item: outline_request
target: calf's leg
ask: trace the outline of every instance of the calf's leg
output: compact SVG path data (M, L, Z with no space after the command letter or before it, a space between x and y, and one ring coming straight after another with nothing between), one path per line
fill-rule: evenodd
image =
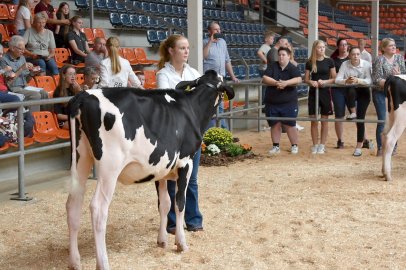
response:
M117 169L114 165L121 162L116 163L110 160L110 161L99 164L99 172L98 181L93 199L90 206L92 220L92 224L96 247L96 268L102 270L110 269L107 253L105 237L106 235L106 226L107 222L109 205L110 205L117 181L121 168Z
M175 244L177 245L177 251L187 251L188 249L186 242L185 234L183 225L184 221L185 208L186 196L186 192L190 176L193 169L193 164L191 158L184 168L178 168L178 178L176 188L175 202L176 224Z
M78 248L78 235L80 224L80 220L82 211L83 199L85 191L85 185L92 166L93 161L91 157L84 152L84 153L80 155L78 162L73 161L72 166L77 166L72 169L72 177L70 191L66 204L67 218L68 227L69 231L69 269L81 269L80 256Z
M160 179L158 188L159 202L160 224L159 232L158 236L157 241L158 246L163 248L167 247L167 233L166 229L168 220L167 216L169 212L171 204L170 198L167 189L167 180L161 180Z

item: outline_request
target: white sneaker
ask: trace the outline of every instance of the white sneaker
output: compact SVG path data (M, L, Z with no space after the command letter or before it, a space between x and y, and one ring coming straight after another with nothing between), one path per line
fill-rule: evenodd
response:
M297 145L293 145L291 148L291 154L297 154L298 152L298 146Z
M278 146L273 146L271 150L269 152L270 156L271 155L279 154L280 152L280 147Z
M304 127L299 125L300 124L296 124L296 128L299 132L300 131L304 129Z
M311 148L311 152L312 154L316 154L318 150L318 145L316 144L315 146L314 144Z
M317 154L324 154L325 152L325 145L321 144L320 144L317 149Z
M357 118L357 117L356 113L352 113L346 117L346 120L353 120Z

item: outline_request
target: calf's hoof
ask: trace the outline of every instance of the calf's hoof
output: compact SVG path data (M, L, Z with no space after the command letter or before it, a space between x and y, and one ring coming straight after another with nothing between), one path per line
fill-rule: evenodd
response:
M81 270L82 268L81 269L81 264L69 264L68 269L71 270Z
M187 252L189 249L187 245L185 244L176 243L177 247L177 251L180 252Z
M162 241L163 242L157 241L157 243L158 247L162 248L166 248L168 244L166 243L168 242Z

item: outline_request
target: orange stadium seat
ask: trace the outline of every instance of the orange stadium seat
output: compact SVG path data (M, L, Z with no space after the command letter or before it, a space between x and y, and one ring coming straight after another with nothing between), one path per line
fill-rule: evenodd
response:
M64 48L56 48L55 51L55 60L57 64L57 65L60 69L62 67L68 62L70 54L69 53L68 49Z
M9 10L7 6L7 4L1 3L0 4L0 20L7 20L11 19L10 17Z
M64 130L59 128L55 120L54 114L48 111L42 111L40 112L34 112L32 113L35 119L35 128L38 133L44 133L44 134L56 136L57 138L64 139L69 139L70 135L68 130Z
M37 132L35 128L34 129L33 134L33 138L35 142L42 143L47 143L55 141L57 139L56 136L48 134L42 133Z
M5 41L9 41L9 36L7 31L4 25L2 24L0 24L0 33L2 36L2 40Z
M33 144L34 144L34 140L33 138L25 137L24 138L24 147L27 147ZM18 144L16 143L10 143L10 146L14 147L18 147Z
M106 37L103 29L101 28L94 28L93 30L94 38L100 37L106 39Z
M35 79L31 78L29 82L27 82L27 85L35 87L37 87L37 85Z
M57 75L53 75L53 78L56 86L57 85L59 84L60 75L59 74Z
M49 76L36 76L35 79L37 86L38 87L42 88L49 93L53 93L55 91L56 87L53 77Z
M151 64L156 64L160 61L148 59L147 58L146 54L143 48L134 48L134 52L139 63L142 64L150 65Z
M10 37L17 34L15 31L15 29L16 29L14 24L5 24L4 26L7 32L9 37Z
M76 74L76 80L79 84L83 84L84 80L84 74Z
M94 44L94 40L95 38L93 33L93 29L91 28L83 28L82 31L86 36L89 46L90 45Z
M147 89L155 89L157 88L156 75L156 71L154 70L145 70L143 71L145 79L144 88Z
M135 54L134 50L131 48L122 48L122 50L123 58L127 59L130 63L131 65L135 65L139 64L139 63Z
M9 147L9 143L7 142L2 146L0 148L0 152L6 151Z

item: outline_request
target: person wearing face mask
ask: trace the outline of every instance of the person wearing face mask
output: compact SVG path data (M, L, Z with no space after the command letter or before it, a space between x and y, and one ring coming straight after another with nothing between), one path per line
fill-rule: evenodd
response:
M373 83L378 87L373 90L373 103L374 103L378 119L379 120L386 120L386 111L385 94L383 90L386 79L388 76L393 75L406 74L406 69L404 60L402 56L396 52L396 46L395 41L391 38L385 38L381 41L380 48L382 54L377 57L373 63L372 72L372 77ZM382 140L381 136L384 129L384 123L378 123L376 130L377 152L377 156L382 156ZM395 146L394 152L396 155L397 146Z
M189 42L184 36L178 35L170 35L165 41L161 43L159 51L161 56L160 61L158 64L157 81L157 85L159 89L174 89L179 82L184 81L189 81L194 80L200 77L199 72L187 64L189 53ZM193 167L186 193L185 217L185 221L188 231L199 231L203 230L203 218L198 206L198 186L197 177L199 164L200 160L201 150L200 147L194 156L193 161ZM176 183L173 181L167 181L167 187L171 202L171 208L168 217L167 231L170 233L175 234L176 225L175 202L175 187ZM155 182L158 190L159 182Z
M370 102L370 97L369 86L372 82L371 73L371 64L367 61L361 59L361 50L357 47L352 47L349 51L350 60L343 62L340 68L335 81L338 84L349 86L355 94L355 98L353 106L355 107L355 103L357 104L356 109L356 119L364 120L368 106ZM365 123L358 122L356 123L357 129L357 144L353 156L358 157L362 155L362 147L365 136Z
M302 82L300 70L290 62L291 52L288 48L280 47L278 50L278 61L273 63L267 68L263 77L263 83L268 85L265 95L265 113L267 117L283 117L296 118L298 114L298 99L296 85ZM296 128L296 121L292 121L268 120L268 123L271 128L271 135L273 146L269 153L272 155L280 153L280 141L282 130L282 124L285 128L291 144L291 148L290 152L293 154L298 154L298 132Z

